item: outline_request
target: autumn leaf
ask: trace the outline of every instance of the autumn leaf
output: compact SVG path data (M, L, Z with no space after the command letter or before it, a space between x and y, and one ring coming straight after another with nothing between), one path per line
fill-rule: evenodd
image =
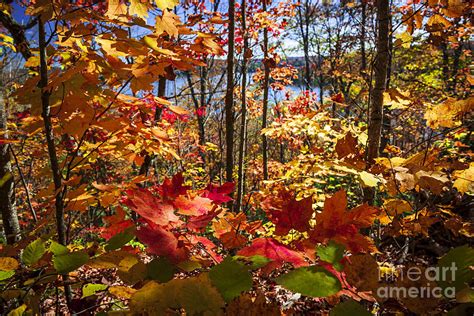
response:
M108 223L108 227L103 227L101 231L101 236L107 240L118 234L123 232L134 225L133 221L129 219L126 219L126 213L122 207L118 206L114 215L104 217L105 222Z
M148 15L148 1L136 0L130 0L130 2L129 11L130 15L136 15L141 18L145 19Z
M313 214L312 205L312 198L310 197L297 201L293 193L284 188L279 188L277 195L269 195L262 203L262 208L268 215L270 219L276 226L275 233L277 235L286 235L292 229L302 232L309 230L310 227L309 222Z
M217 289L213 287L207 275L204 274L199 276L185 279L175 279L163 284L159 284L153 281L149 282L144 286L132 295L130 303L131 311L137 314L152 314L159 315L166 314L167 309L177 309L182 308L190 315L216 315L220 313L223 306L224 302Z
M218 205L231 201L233 199L228 194L232 193L235 187L235 183L227 182L221 186L217 186L213 184L209 184L205 191L203 192L202 196L208 198Z
M373 242L367 237L360 234L359 230L372 224L379 212L377 208L364 204L351 210L347 210L347 197L345 191L340 190L331 197L325 200L323 212L316 215L316 227L310 232L310 236L313 241L326 243L331 239L338 243L345 245L350 250L355 253L365 251L374 250Z
M187 190L191 188L187 186L184 186L184 178L181 173L178 173L171 178L172 179L166 178L163 183L158 189L158 190L163 198L166 199L172 200L178 197L178 196L186 194Z
M209 212L212 208L212 202L210 199L198 196L194 197L195 198L190 199L184 196L179 196L173 201L173 205L177 208L177 213L182 215L193 216L200 216L204 215Z
M474 190L474 163L471 163L468 169L465 169L461 171L457 171L453 174L456 178L453 185L458 191L464 194L469 192L473 192Z
M148 246L147 251L149 253L167 257L171 262L177 263L182 261L186 259L188 254L186 248L184 248L182 244L175 235L175 234L170 231L165 230L163 227L150 223L149 224L141 227L137 230L136 235L140 241Z
M243 236L241 232L248 231L248 225L246 215L243 213L234 214L236 213L226 212L222 217L212 223L213 234L222 242L225 247L232 248L238 248L242 246L247 242L247 238Z
M251 257L258 255L268 258L268 259L273 260L263 268L263 271L267 273L279 268L286 262L293 264L296 267L307 265L306 261L304 259L303 255L295 251L290 249L286 246L271 238L258 238L253 241L251 245L240 250L237 254L241 256Z
M189 115L190 113L189 111L181 107L172 105L169 105L168 108L170 110L174 113L178 115Z
M0 257L0 270L4 271L15 270L19 267L19 264L17 260L13 258L9 257Z
M177 24L178 24L180 20L178 16L172 13L165 10L162 16L157 16L155 21L156 35L160 35L164 32L165 32L171 37L177 38L179 33L178 32Z
M162 202L159 198L155 196L149 191L145 189L139 189L135 190L127 190L127 198L124 202L128 207L146 219L155 224L165 226L173 222L177 222L179 219L179 217L175 215L173 205L166 203Z
M177 5L179 4L179 0L154 0L155 3L158 8L164 11L164 10L168 9L172 9Z

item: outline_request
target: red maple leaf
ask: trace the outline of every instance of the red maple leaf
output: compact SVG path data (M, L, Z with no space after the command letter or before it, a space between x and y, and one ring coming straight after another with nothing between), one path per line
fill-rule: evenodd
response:
M178 213L183 215L192 216L199 216L204 215L210 211L213 207L212 202L210 199L197 196L192 199L189 199L185 196L179 196L173 201L173 205L178 209Z
M227 194L229 194L234 190L235 186L235 184L231 182L227 182L222 185L223 186L218 186L211 184L209 184L209 185L203 193L202 196L211 199L214 203L219 204L225 203L230 201L233 199Z
M367 204L364 204L351 210L347 210L347 197L345 191L341 190L334 194L332 197L325 200L323 212L316 215L316 226L310 233L310 237L313 242L319 242L326 243L331 239L338 243L345 245L347 249L355 253L375 250L373 243L368 237L362 235L359 230L372 224L378 213L378 209Z
M122 207L118 206L115 214L110 216L104 217L104 220L108 223L108 227L102 228L101 232L101 236L107 240L111 238L115 235L122 232L129 227L134 225L133 221L129 219L125 219L126 213Z
M148 224L139 228L136 234L139 240L148 246L147 251L148 253L166 257L174 263L178 263L187 259L188 255L188 251L182 242L178 240L177 236L173 232L169 231L158 225L149 222Z
M200 216L196 216L190 217L188 221L186 226L190 229L195 231L199 231L203 229L205 227L220 213L221 213L222 209L218 209L211 211L206 214Z
M166 178L161 186L159 186L158 190L163 198L172 200L181 195L183 195L191 188L188 186L184 186L184 179L182 175L182 173L178 173L174 175L172 179Z
M293 264L293 266L297 267L307 265L307 263L304 259L303 255L291 249L275 240L271 238L258 238L253 241L251 245L242 249L238 253L238 255L250 257L252 256L259 255L267 258L273 261L264 267L262 271L265 273L269 273L275 269L279 268L286 262Z
M157 197L152 194L149 190L143 189L139 189L135 190L127 190L127 197L123 203L138 214L155 224L163 226L169 225L172 222L179 222L179 217L174 214L174 206L168 203L164 203Z
M310 229L309 221L311 218L313 213L312 206L312 198L310 197L297 201L295 198L293 193L283 188L281 188L276 196L274 195L268 196L262 203L262 207L266 212L271 221L276 225L275 234L280 236L288 234L291 229L294 229L301 232L304 232Z

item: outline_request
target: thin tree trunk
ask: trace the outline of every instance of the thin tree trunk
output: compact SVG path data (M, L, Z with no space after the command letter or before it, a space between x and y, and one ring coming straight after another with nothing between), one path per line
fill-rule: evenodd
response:
M392 112L390 109L386 109L383 113L382 133L381 142L379 150L379 154L382 155L386 146L390 143L390 135L392 134L391 123ZM390 87L392 68L393 44L392 20L392 16L389 15L389 29L388 46L389 54L388 52L387 72L386 77L385 88L387 91Z
M42 116L44 123L44 127L48 150L49 157L56 195L55 194L56 223L59 243L63 245L67 245L67 241L64 208L64 197L66 193L67 187L62 185L62 177L55 146L53 130L50 113L50 92L45 88L48 84L48 71L47 64L45 32L43 21L42 22L41 15L38 19L39 49L40 61L40 80L38 86L41 90ZM68 279L68 275L63 275L64 287L67 305L71 312L72 294L70 286L66 284Z
M386 86L387 71L389 56L389 46L388 42L389 36L389 0L377 0L377 14L378 24L377 47L376 57L374 65L375 82L371 94L370 114L368 132L367 158L368 168L372 165L374 161L379 155L380 144L383 116L383 96ZM373 203L375 191L372 187L370 190L366 190L365 198L369 203Z
M301 4L298 8L298 16L299 20L298 22L300 30L303 43L303 48L305 64L305 72L304 74L305 86L307 90L311 90L311 63L309 53L309 14L310 6L309 8L308 0L306 0L303 10ZM263 10L266 11L266 9Z
M149 173L149 170L152 164L154 156L150 154L147 154L144 159L144 161L140 168L139 173L141 175L146 175L146 177ZM159 77L158 87L158 91L157 96L161 98L165 97L166 87L166 78L162 76ZM160 120L161 118L162 112L162 108L158 107L155 110L154 121L156 122Z
M207 104L206 103L205 95L206 93L207 67L201 67L200 84L200 107L205 108ZM197 115L198 126L199 138L199 145L204 146L206 142L205 127L204 115ZM205 156L203 152L201 152L201 157L203 161L204 163L205 161ZM199 108L195 110L198 112Z
M14 178L10 159L9 144L0 144L0 213L2 217L3 228L7 243L12 244L19 240L20 236L20 227L15 203ZM19 51L25 60L29 59L32 55L27 41L25 35L25 28L19 24L7 13L2 11L0 14L0 23L8 30L12 37L17 51ZM8 110L6 100L3 91L0 91L0 131L3 132L3 138L8 138L7 128ZM3 83L0 83L2 90L4 86Z
M266 26L263 31L263 37L264 67L263 92L263 99L262 126L262 130L267 127L268 99L269 93L269 79L270 71L268 55L268 29ZM263 166L263 176L264 180L268 180L268 148L267 139L266 135L262 135L262 144ZM263 11L266 12L267 10L267 0L263 0Z
M20 228L15 201L14 181L10 159L9 144L0 144L0 211L2 218L3 228L7 243L11 245L20 239ZM6 101L2 98L4 94L0 92L0 132L3 132L2 138L6 139L8 138L7 129L7 123L8 111Z
M361 0L361 20L360 27L361 25L360 34L360 41L361 59L360 72L365 72L367 66L366 57L365 41L366 23L366 0Z
M319 96L320 104L322 107L324 100L323 98L324 94L324 80L322 68L322 64L323 58L321 54L320 47L320 43L318 38L317 46L318 62L319 78L318 82L319 90Z
M228 6L229 26L228 45L227 68L227 84L225 100L225 108L226 148L226 181L233 182L233 173L234 159L233 155L234 129L234 96L233 92L234 86L234 60L235 16L235 0L229 0Z
M198 100L196 92L194 88L190 73L186 71L186 76L191 94L191 99L193 102L196 113L198 112L200 106L204 106L205 102L206 103L203 97L205 92L201 91L200 95L201 93L200 101ZM205 132L205 126L204 117L197 115L198 128L199 136L199 143L201 146L205 145L206 141ZM201 89L205 88L202 84L203 79L201 77L200 82L201 80ZM201 75L202 77L203 76L203 72L201 70Z
M250 51L249 50L248 36L246 32L246 0L242 0L241 5L242 31L244 40L242 68L241 97L241 119L240 136L238 168L238 187L235 212L239 212L241 208L243 195L245 190L245 180L244 175L245 173L244 166L246 143L246 127L247 123L246 102L247 76L247 65Z

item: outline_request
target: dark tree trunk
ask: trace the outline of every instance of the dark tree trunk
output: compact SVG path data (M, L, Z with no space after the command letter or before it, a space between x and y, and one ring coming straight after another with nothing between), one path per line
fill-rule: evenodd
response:
M268 29L266 26L263 31L263 37L264 67L263 92L263 98L262 125L262 129L266 129L267 125L268 102L269 90L269 81L270 71L268 53ZM262 145L263 167L263 176L264 180L268 180L268 150L267 137L264 135L262 135ZM266 12L267 8L267 0L263 0L263 11Z
M360 68L361 72L365 72L366 68L367 68L366 55L365 43L366 39L365 37L366 29L366 9L367 3L366 5L366 0L361 0L361 19L360 28L361 26L360 33L360 41L361 59L361 63Z
M239 150L238 165L238 183L236 205L235 211L239 212L242 204L242 200L245 190L245 170L244 165L245 161L245 157L247 126L246 100L247 78L247 67L248 59L250 56L248 37L246 30L246 0L242 0L241 5L242 31L244 38L242 69L241 96L241 115L240 138Z
M144 159L144 161L140 168L139 173L141 175L147 175L149 174L149 170L152 164L154 156L150 154L147 154ZM159 79L157 96L161 98L165 97L166 89L166 78L160 75ZM161 118L162 112L162 108L157 107L155 110L154 121L156 122L160 120Z
M226 140L226 181L233 182L233 175L234 159L233 155L234 131L234 96L233 92L234 86L234 50L235 42L234 44L235 32L235 0L229 0L229 6L228 10L229 22L228 48L227 65L227 84L225 100L225 118Z
M2 218L4 233L8 244L13 244L20 239L20 229L15 202L14 180L13 176L11 163L10 159L9 144L0 144L0 211ZM7 123L8 111L6 101L2 98L3 96L0 91L0 132L3 132L2 138L6 139L8 138L7 129Z
M15 201L14 180L10 158L9 148L9 144L0 144L0 213L2 217L3 227L7 243L12 244L19 240L20 236L20 229ZM27 41L25 35L25 28L17 23L10 14L0 11L0 22L3 27L8 30L13 39L17 51L20 52L25 60L29 59L32 55ZM2 91L0 91L0 131L4 133L2 138L8 138L7 128L8 110L7 104ZM0 83L3 90L3 83Z
M378 23L377 44L376 57L374 65L375 82L371 94L371 101L369 111L368 143L367 148L367 156L368 168L372 165L374 161L379 155L380 143L383 118L383 96L386 86L387 72L389 57L389 25L390 21L389 8L389 0L377 0L377 17ZM365 198L369 203L373 203L375 190L371 187L370 190L366 190Z
M41 90L42 116L44 123L44 129L53 179L56 194L55 197L56 222L58 238L59 243L63 245L67 245L67 240L64 209L64 197L67 191L67 187L62 185L62 177L56 150L53 131L53 127L51 119L50 106L50 92L45 88L48 84L48 73L46 49L46 42L45 38L46 34L41 16L38 19L39 48L40 62L40 80L38 86ZM72 300L72 292L70 286L66 284L64 286L66 302L71 312ZM63 275L63 281L66 283L68 279L68 275Z

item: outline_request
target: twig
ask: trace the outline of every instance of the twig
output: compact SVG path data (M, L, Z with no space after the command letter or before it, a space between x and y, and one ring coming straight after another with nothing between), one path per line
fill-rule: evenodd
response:
M36 223L37 221L37 216L31 202L29 190L22 171L19 164L17 157L12 147L13 146L8 146L11 153L14 158L16 166L20 176L20 178L26 193L27 201L30 211L33 217L34 222Z

